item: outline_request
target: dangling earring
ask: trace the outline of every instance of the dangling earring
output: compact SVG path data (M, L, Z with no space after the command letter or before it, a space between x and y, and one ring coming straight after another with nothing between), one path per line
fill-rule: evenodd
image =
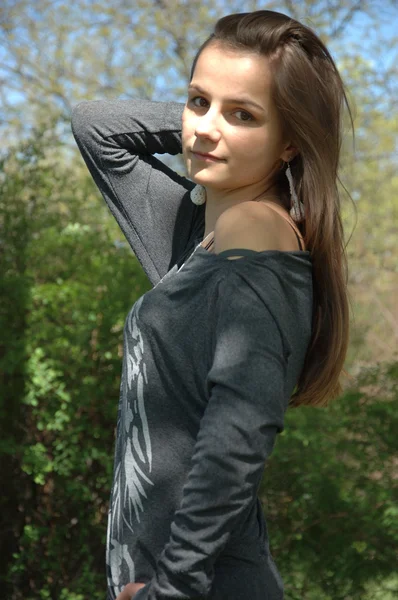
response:
M190 195L191 199L193 203L197 205L201 205L205 203L206 201L206 191L204 187L200 185L197 185L191 190Z
M304 209L304 205L301 201L299 202L297 195L295 191L294 186L293 179L290 167L290 163L287 163L286 174L289 184L292 206L290 210L290 215L294 221L299 222L304 220L305 216Z

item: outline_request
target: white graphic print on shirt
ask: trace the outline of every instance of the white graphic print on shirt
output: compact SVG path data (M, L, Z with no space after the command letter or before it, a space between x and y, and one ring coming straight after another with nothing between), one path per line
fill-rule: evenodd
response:
M112 499L112 505L109 510L107 534L108 538L106 561L111 578L109 585L114 588L115 593L119 594L126 583L135 581L135 569L134 562L127 545L119 543L124 537L123 530L126 526L134 534L134 522L140 522L140 511L144 511L144 500L147 496L144 487L145 483L155 485L148 476L152 469L152 450L144 399L145 387L148 383L144 353L144 342L139 326L139 312L143 298L142 296L134 305L126 319L124 341L124 362L121 381L121 400L117 426L117 447L116 456L120 459L115 466Z

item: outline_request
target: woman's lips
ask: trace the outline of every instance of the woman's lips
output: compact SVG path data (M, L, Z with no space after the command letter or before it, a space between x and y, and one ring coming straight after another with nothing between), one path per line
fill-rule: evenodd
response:
M223 162L223 159L218 158L208 154L203 154L192 151L193 156L198 160L202 161L211 162Z

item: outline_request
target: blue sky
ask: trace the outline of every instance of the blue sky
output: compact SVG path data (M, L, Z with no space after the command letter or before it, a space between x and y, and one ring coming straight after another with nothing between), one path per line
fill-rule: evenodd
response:
M377 53L377 64L374 57L373 44L381 48L383 47L383 40L391 40L394 36L397 37L398 25L398 6L392 8L390 2L386 1L385 5L379 3L382 7L382 11L378 16L376 29L371 18L361 12L357 13L346 29L343 38L339 40L338 45L329 44L329 48L335 58L339 59L339 46L344 45L344 54L352 43L354 53L359 53L368 60L375 66L378 64L384 69L389 67L394 61L398 62L398 39L394 49L389 51L385 50ZM8 101L17 103L20 102L25 98L22 94L10 90L7 95ZM4 47L2 48L0 41L0 77L9 77L8 73L1 70L1 61L7 62L7 54ZM280 8L281 12L285 12L283 8ZM159 81L163 76L159 75Z

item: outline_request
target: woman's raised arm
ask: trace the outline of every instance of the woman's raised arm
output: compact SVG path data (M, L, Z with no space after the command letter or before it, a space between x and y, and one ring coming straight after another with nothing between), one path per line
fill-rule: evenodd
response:
M188 244L194 219L197 215L197 207L190 201L189 192L194 186L192 182L176 173L152 155L166 153L174 155L181 153L181 121L184 104L173 102L158 102L138 99L128 100L83 101L73 108L71 122L73 135L86 164L95 182L152 284L156 284L177 261Z

